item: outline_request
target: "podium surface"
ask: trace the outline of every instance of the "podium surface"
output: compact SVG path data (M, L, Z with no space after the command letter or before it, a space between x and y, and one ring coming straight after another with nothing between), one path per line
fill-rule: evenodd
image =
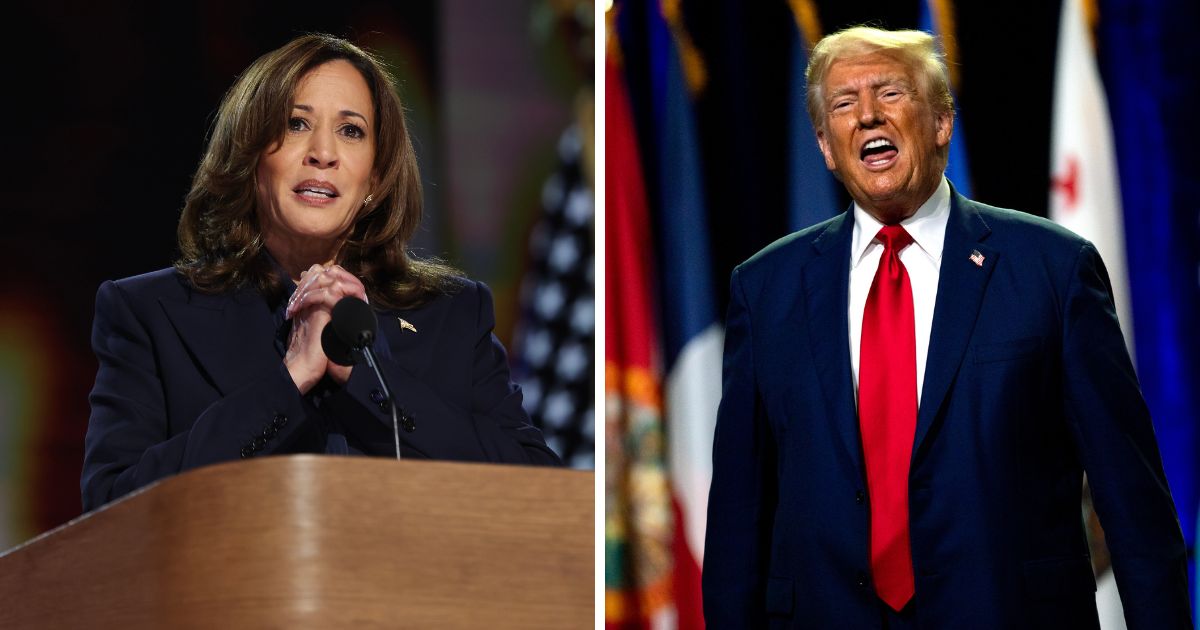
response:
M591 628L594 622L594 473L519 466L301 455L213 465L163 480L0 555L0 627L361 628Z

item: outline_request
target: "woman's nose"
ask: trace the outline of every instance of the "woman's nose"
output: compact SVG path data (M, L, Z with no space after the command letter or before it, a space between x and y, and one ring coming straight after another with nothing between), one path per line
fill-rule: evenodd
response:
M336 143L326 134L319 132L315 132L310 135L310 142L306 159L306 164L320 168L329 168L337 165Z

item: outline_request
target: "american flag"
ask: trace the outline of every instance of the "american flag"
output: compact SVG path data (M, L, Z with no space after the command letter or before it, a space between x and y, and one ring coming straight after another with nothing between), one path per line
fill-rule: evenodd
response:
M542 213L530 236L529 266L522 281L520 297L521 311L514 347L513 375L524 391L524 406L536 426L542 429L549 445L573 468L594 469L595 402L594 397L594 196L583 175L582 155L585 148L578 127L572 126L562 134L557 147L559 167L542 188Z

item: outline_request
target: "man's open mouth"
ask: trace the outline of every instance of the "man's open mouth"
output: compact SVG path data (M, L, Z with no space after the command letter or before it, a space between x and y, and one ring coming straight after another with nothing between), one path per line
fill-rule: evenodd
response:
M886 138L876 138L865 143L860 153L860 158L867 166L872 167L884 166L891 162L898 154L898 149L891 141Z

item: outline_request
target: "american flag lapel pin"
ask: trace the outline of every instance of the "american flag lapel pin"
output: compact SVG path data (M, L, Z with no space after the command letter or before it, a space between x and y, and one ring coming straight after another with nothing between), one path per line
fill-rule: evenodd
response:
M985 258L983 254L977 250L973 250L969 258L977 267L982 267L984 262Z
M397 317L401 330L408 330L415 333L417 332L417 329L410 323L403 318Z

